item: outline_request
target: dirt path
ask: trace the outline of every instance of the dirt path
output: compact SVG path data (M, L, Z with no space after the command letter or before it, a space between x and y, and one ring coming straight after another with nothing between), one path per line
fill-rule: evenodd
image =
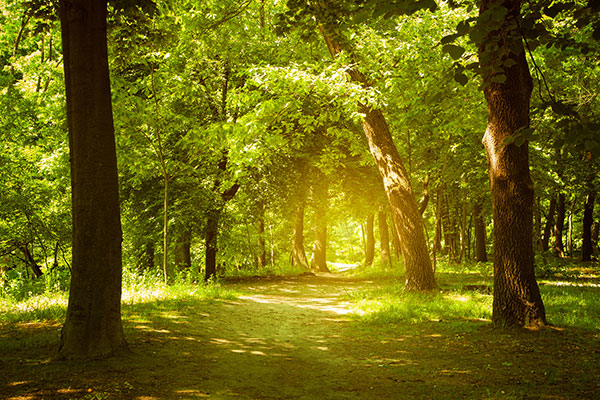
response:
M83 363L49 363L40 357L49 355L51 347L29 348L0 357L0 371L7 384L0 381L0 399L144 399L395 399L518 398L593 399L600 391L600 342L594 334L587 337L556 331L534 332L494 332L484 323L464 333L447 330L441 323L387 327L364 325L347 316L351 305L344 300L344 292L385 283L328 276L242 282L234 285L245 295L234 301L211 301L200 304L183 301L164 303L148 322L132 318L125 325L133 354L102 361ZM57 327L37 327L38 334L43 329L56 331Z

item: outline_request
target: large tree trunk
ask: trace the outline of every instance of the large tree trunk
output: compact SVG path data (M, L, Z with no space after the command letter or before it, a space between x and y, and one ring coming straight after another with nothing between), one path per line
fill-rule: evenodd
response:
M70 1L64 0L59 3L61 20L71 164L72 204L72 274L66 319L62 329L58 357L62 359L102 357L124 350L127 346L124 338L120 311L122 274L121 245L122 237L119 202L117 165L107 52L106 27L107 2L91 0Z
M380 235L380 239L381 255L382 265L387 266L391 266L391 262L389 240L389 233L387 221L387 215L383 207L380 207L378 214L378 226Z
M542 249L545 253L549 249L550 237L552 232L552 228L554 225L554 219L556 207L556 199L554 196L550 201L548 212L546 217L546 221L542 241Z
M375 245L374 234L374 214L368 214L366 222L366 229L365 258L365 265L369 266L373 264L374 256L374 249Z
M328 184L327 177L319 171L316 176L317 178L314 184L313 194L315 206L315 239L313 257L314 264L312 269L321 272L330 272L326 262L327 234L327 220L328 198Z
M593 253L592 228L593 220L593 216L595 197L595 191L588 191L584 207L583 228L582 258L582 261L591 261Z
M479 262L487 262L486 239L486 228L482 205L479 201L476 201L473 208L475 231L475 260Z
M292 249L291 263L295 266L297 265L306 270L309 270L309 263L306 254L304 244L304 204L302 203L297 206L294 217L294 229Z
M434 272L428 252L424 231L422 217L406 170L394 142L386 120L381 110L373 108L365 104L359 103L358 110L364 117L362 124L364 132L368 142L370 151L375 160L383 181L384 187L392 212L392 217L400 239L406 272L405 290L431 290L437 288ZM342 50L341 46L321 26L321 31L332 57L336 57ZM368 87L368 79L355 67L347 69L352 81ZM325 20L320 15L319 19Z
M562 193L559 194L558 202L556 220L554 227L554 235L555 239L554 252L556 256L560 257L564 257L565 255L564 251L563 236L565 214L565 195Z
M484 93L488 109L488 125L483 139L488 161L494 221L494 273L493 322L495 326L532 326L545 324L545 311L534 273L534 257L532 235L532 215L534 191L529 169L528 142L518 146L514 142L506 145L505 141L520 130L529 128L529 103L533 84L526 61L521 37L516 22L520 17L521 0L482 0L480 14L495 6L504 6L508 11L501 25L487 35L479 49L480 61L482 65ZM501 83L493 81L498 79L497 65L503 65L505 81ZM485 61L484 53L492 57Z

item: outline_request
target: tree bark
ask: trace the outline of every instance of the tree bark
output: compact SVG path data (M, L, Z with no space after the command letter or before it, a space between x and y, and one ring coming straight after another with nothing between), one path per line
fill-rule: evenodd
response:
M475 260L479 262L487 262L486 239L486 228L482 205L479 201L475 201L473 212L474 216L475 224L474 228L475 232Z
M401 248L399 236L394 223L390 224L391 229L392 241L392 246L394 250L395 259L399 261L401 257Z
M542 237L541 220L540 205L540 201L539 196L535 196L534 207L534 248L536 252L543 252L542 245Z
M521 0L482 0L480 14L493 7L504 6L508 11L500 25L489 32L479 48L479 57L482 69L484 92L488 110L488 124L483 140L488 162L494 221L494 271L493 324L497 326L529 326L544 325L546 321L544 308L534 273L534 257L532 237L532 215L534 191L529 169L528 142L518 146L514 143L508 144L504 142L520 130L529 128L529 104L533 83L529 72L518 24L520 17ZM498 72L497 65L503 65L504 83Z
M210 210L207 214L207 222L205 234L205 281L210 281L216 277L217 269L216 261L217 249L217 242L218 230L221 213L221 209L217 208Z
M119 202L117 165L108 63L106 33L107 2L91 0L71 1L62 0L60 6L67 106L67 116L71 162L72 210L72 274L66 319L62 329L58 355L59 359L92 358L111 355L127 348L123 332L120 307L122 276L122 237Z
M548 212L546 219L542 241L542 249L545 253L549 249L550 237L552 232L552 228L554 225L554 219L556 208L556 199L554 196L550 201Z
M374 248L375 244L374 235L374 215L372 214L367 215L365 234L366 232L365 256L365 265L369 266L373 264L374 256Z
M593 219L593 215L595 199L595 191L592 190L587 193L586 201L584 206L583 229L582 257L582 261L591 261L593 253L592 229Z
M458 258L458 263L462 263L464 255L466 251L467 237L466 232L467 226L467 196L466 191L463 196L462 207L461 217L460 232L460 250Z
M564 251L563 236L565 213L565 195L562 193L560 193L558 199L556 221L554 227L554 235L555 239L554 250L555 255L559 257L564 257L565 255Z
M358 110L364 117L362 122L363 130L368 142L370 151L375 160L383 181L384 187L392 212L393 221L399 234L406 272L405 290L430 290L437 289L434 272L428 252L424 231L422 218L407 172L393 140L386 120L381 110L359 103ZM328 33L322 25L320 29L332 57L336 58L343 48ZM354 66L347 70L351 80L356 83L365 86L369 86L368 79ZM320 22L324 22L324 18L320 17Z
M297 206L294 217L294 229L291 261L293 266L299 266L303 269L308 270L310 269L308 260L306 254L304 244L304 204L302 203Z
M387 266L391 266L391 262L389 240L389 233L387 221L387 215L383 207L380 207L378 213L378 226L380 235L380 239L381 255L382 265Z

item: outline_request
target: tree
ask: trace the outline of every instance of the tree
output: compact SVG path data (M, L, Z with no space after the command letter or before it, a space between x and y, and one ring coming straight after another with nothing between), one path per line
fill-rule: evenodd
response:
M534 192L529 170L528 141L520 144L510 142L514 135L530 127L529 105L533 82L529 72L519 27L521 0L483 0L480 9L479 25L488 32L479 46L479 59L482 70L484 93L488 108L488 125L483 139L488 161L494 224L494 275L493 324L500 326L544 325L546 321L544 308L534 273L533 230L533 208Z
M73 254L71 282L66 320L62 328L59 354L60 358L84 358L110 355L126 348L120 313L122 264L121 257L121 243L122 239L119 203L117 166L107 53L106 24L107 2L91 0L70 1L64 0L59 3L61 20L71 164L73 237Z
M371 153L380 172L391 209L393 220L399 236L406 272L405 290L431 290L437 288L434 274L425 239L423 222L407 171L395 145L386 120L382 111L377 107L358 101L358 112L363 115L362 125ZM338 11L332 2L326 2L315 6L312 12L318 23L318 27L333 58L339 57L343 51L350 50L343 47L340 40L342 33L340 29ZM355 83L364 87L370 87L367 77L354 65L347 69L350 79Z

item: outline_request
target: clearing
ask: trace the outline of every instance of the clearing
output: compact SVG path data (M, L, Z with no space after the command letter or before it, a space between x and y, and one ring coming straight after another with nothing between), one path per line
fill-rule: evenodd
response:
M0 398L12 400L39 399L227 399L520 399L591 399L600 397L600 339L597 332L552 328L538 330L493 330L487 322L467 321L462 328L439 321L385 325L364 324L351 315L352 302L345 293L375 286L391 285L391 281L347 278L341 275L324 274L317 276L254 279L226 284L242 294L235 300L188 301L184 299L156 302L150 317L136 317L135 305L129 305L125 328L132 353L106 360L90 362L49 362L57 343L60 326L43 323L0 325Z

